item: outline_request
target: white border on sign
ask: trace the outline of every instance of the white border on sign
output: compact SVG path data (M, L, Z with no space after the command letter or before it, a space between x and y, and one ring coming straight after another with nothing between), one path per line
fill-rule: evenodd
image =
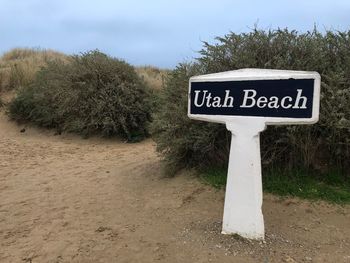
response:
M263 121L268 125L304 124L313 124L317 122L319 118L320 94L321 78L318 72L298 71L283 70L261 69L243 69L204 75L191 77L189 81L188 100L188 117L192 119L212 122L221 123L226 123L238 121L240 120ZM253 80L273 80L292 79L314 79L314 88L313 101L312 118L299 118L277 117L240 116L214 115L192 114L190 113L191 99L191 82L217 82Z

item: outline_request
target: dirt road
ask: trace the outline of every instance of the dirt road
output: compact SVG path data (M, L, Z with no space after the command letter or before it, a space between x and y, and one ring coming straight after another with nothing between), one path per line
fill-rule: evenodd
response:
M117 140L90 139L85 140L69 135L55 136L50 132L27 127L24 133L19 131L24 127L9 122L2 113L0 119L0 262L350 262L350 208L320 203L312 203L295 199L281 199L265 194L263 209L267 233L266 242L250 242L236 237L220 235L224 193L202 184L195 178L182 174L174 178L166 178L162 175L159 159L156 154L154 144L151 140L135 144L126 144Z

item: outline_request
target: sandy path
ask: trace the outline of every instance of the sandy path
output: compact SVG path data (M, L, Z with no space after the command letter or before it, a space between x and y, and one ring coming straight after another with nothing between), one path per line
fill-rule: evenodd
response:
M149 140L141 143L129 144L114 140L91 139L85 140L72 136L55 136L48 132L28 127L24 133L19 133L20 127L7 121L2 113L0 119L0 262L208 262L350 262L350 208L288 199L284 200L268 195L264 199L264 211L267 234L266 243L249 242L220 234L224 192L215 190L188 176L180 175L174 178L164 178L161 173L159 160L155 153L153 142Z

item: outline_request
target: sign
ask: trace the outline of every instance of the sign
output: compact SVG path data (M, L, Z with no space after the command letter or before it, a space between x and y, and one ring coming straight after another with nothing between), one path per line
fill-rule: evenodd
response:
M311 124L318 121L319 113L320 87L320 75L316 72L252 69L243 69L239 70L218 73L192 77L189 82L188 115L191 119L222 123L232 132L231 146L226 191L222 232L226 234L238 234L244 237L254 239L264 239L264 224L261 209L262 197L260 145L259 134L269 125L294 124Z
M314 89L314 79L286 79L284 80L263 80L212 82L191 82L191 114L218 115L247 116L274 117L305 118L312 118L312 101Z

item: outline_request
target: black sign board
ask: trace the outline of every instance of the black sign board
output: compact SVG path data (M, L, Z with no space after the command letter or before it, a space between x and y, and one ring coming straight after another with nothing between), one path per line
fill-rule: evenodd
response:
M242 116L272 117L289 118L312 118L313 111L314 83L315 79L291 79L249 80L225 81L208 81L190 82L190 106L189 113L192 115L219 115Z

